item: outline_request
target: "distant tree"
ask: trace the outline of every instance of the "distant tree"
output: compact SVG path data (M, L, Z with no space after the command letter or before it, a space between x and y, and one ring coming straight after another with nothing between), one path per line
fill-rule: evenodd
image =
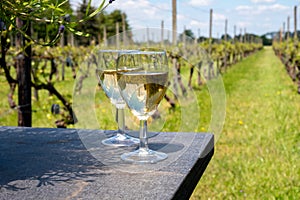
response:
M195 38L194 34L191 29L187 29L183 31L184 32L180 34L179 37L179 41L183 41L184 38L184 34L187 42L188 40L190 42L194 40Z
M110 13L107 17L107 19L106 23L109 28L108 29L108 36L111 36L115 34L116 32L116 24L117 22L120 24L120 28L122 24L122 15L126 16L125 17L125 26L126 30L129 30L130 28L127 20L127 16L126 14L121 12L121 10L114 10L114 11Z
M272 45L272 43L273 39L269 37L266 36L268 35L262 35L261 37L263 44L263 45L268 46Z
M124 15L125 21L125 29L128 30L130 29L129 24L127 19L127 15L119 10L115 10L110 13L104 12L100 13L85 23L77 25L77 29L86 31L84 32L89 34L89 37L81 38L83 37L77 37L77 43L84 46L89 45L91 41L102 42L97 40L103 38L104 27L106 30L107 38L108 38L115 35L116 33L116 23L119 23L119 31L122 32L122 15ZM85 15L88 5L86 0L83 0L76 12L76 16L79 20L83 15ZM92 7L90 7L90 12L94 12L92 11L96 9ZM103 37L98 37L101 36Z
M89 35L90 36L86 37L76 36L78 46L79 45L81 45L86 46L90 44L91 40L95 40L97 37L98 32L100 31L99 27L99 23L95 15L94 17L93 17L84 23L80 23L76 28L85 32L85 33ZM86 14L88 8L89 8L89 12L93 13L96 9L92 6L89 7L88 2L85 0L83 0L83 1L78 8L76 12L76 18L79 20L83 18Z
M202 42L208 40L208 38L203 36L201 36L197 38L197 42Z
M122 32L122 15L124 15L125 23L125 29L126 31L130 30L130 27L127 19L127 15L119 10L114 10L114 11L110 13L105 13L107 12L102 13L98 16L98 20L100 25L100 33L103 33L104 27L106 28L107 36L108 38L114 36L116 33L116 23L119 23L119 31Z
M231 40L232 38L228 33L227 36L227 40ZM225 39L225 35L224 33L221 37L222 41L223 40Z

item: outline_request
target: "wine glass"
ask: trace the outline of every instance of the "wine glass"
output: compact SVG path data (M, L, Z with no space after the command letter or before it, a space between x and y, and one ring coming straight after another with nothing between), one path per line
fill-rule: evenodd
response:
M96 73L100 84L106 95L110 100L112 104L116 107L116 120L118 124L118 129L115 133L115 135L102 141L103 145L116 146L131 146L139 143L139 139L131 137L125 133L125 126L124 109L126 105L120 94L117 83L116 63L120 52L134 51L132 50L99 50L96 55L97 61L97 66Z
M167 158L167 154L149 149L147 137L147 119L154 114L167 89L169 72L167 57L165 51L139 51L137 52L124 52L120 53L117 64L117 79L121 94L123 98L133 115L139 119L140 123L139 137L140 141L139 148L132 152L122 154L121 159L127 162L134 163L155 163Z

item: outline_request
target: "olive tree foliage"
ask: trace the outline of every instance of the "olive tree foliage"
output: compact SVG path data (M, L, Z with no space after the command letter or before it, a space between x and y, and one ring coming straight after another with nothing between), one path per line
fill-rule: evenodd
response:
M76 119L73 114L72 107L56 89L51 81L44 83L32 82L32 46L53 46L59 41L65 30L67 30L78 36L86 36L88 35L76 28L79 25L88 21L104 10L112 1L107 2L103 0L97 8L91 10L92 0L88 0L85 12L81 19L75 19L70 17L71 11L69 3L69 0L7 0L1 1L0 8L0 20L1 54L0 63L5 75L7 81L10 87L10 92L8 96L10 107L18 110L18 126L32 126L31 93L31 88L40 89L45 89L57 96L68 110L71 120L67 123L75 123ZM53 27L57 30L52 34L47 36L47 39L43 40L38 39L38 37L33 37L32 31L32 27L43 24ZM15 73L12 73L10 69L12 67L7 65L7 53L11 46L10 35L14 35L16 39L15 41L16 47L13 52ZM18 106L13 99L13 94L16 87L18 88Z
M32 38L35 38L35 40L50 41L51 38L55 38L56 34L57 35L59 27L59 24L51 23L42 21L42 22L35 21L37 22L35 22L31 21L32 25L32 30L33 30L32 34ZM65 2L61 7L62 11L63 9L66 14L63 18L65 21L69 21L73 20L73 11L71 6L69 2ZM51 19L51 12L45 12L44 15L44 19ZM54 3L55 3L56 0L50 0ZM63 0L59 0L61 1Z
M69 0L9 0L7 1L2 1L0 5L0 18L3 23L8 31L16 31L22 34L25 38L29 40L29 44L48 45L54 45L59 39L63 30L66 29L75 34L83 37L85 33L81 31L76 29L76 26L85 23L90 20L98 14L102 12L112 1L107 2L103 0L100 4L95 10L91 5L93 0L88 0L84 15L79 19L74 18L70 18L72 11L70 8ZM33 24L48 24L53 26L57 26L57 31L54 37L48 39L50 40L41 42L36 39L25 33L29 26L29 22ZM16 18L22 19L25 23L22 27L18 27Z
M106 7L114 1L112 0L103 0L98 7L91 6L93 0L82 0L82 2L73 15L73 11L68 0L17 0L15 1L9 0L1 2L0 7L0 20L1 24L4 24L4 29L0 28L0 32L7 31L11 34L21 33L29 42L28 45L33 44L45 46L52 46L56 44L65 31L75 34L76 38L80 38L80 40L85 40L85 38L80 36L93 36L95 39L99 33L103 33L104 26L106 27L107 37L109 37L116 34L116 22L122 23L122 15L125 15L125 24L126 30L130 29L127 19L127 15L119 10L115 10L109 14L104 11ZM29 27L29 21L34 32L30 36L25 32ZM17 20L18 18L23 20L25 22L22 27L17 27ZM89 43L83 43L86 45Z

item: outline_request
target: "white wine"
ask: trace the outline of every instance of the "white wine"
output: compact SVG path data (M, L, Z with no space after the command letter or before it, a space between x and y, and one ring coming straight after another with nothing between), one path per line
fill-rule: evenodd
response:
M157 107L164 96L167 89L168 76L168 72L142 72L134 71L132 72L125 72L127 73L118 72L118 82L121 92L123 98L134 115L135 115L141 119L146 119L150 116L155 112Z
M97 75L102 88L104 91L106 95L110 100L112 104L117 105L124 107L125 105L125 103L119 91L117 80L117 71L115 70L109 69L101 70L103 69L98 69L97 71Z

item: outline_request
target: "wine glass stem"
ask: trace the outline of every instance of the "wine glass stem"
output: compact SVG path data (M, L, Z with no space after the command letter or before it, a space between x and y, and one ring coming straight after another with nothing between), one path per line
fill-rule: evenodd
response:
M125 124L124 109L122 108L116 108L116 120L118 124L118 132L121 134L125 134Z
M147 120L140 120L140 129L139 136L140 142L139 149L142 150L147 151L149 150L148 147L147 129Z

